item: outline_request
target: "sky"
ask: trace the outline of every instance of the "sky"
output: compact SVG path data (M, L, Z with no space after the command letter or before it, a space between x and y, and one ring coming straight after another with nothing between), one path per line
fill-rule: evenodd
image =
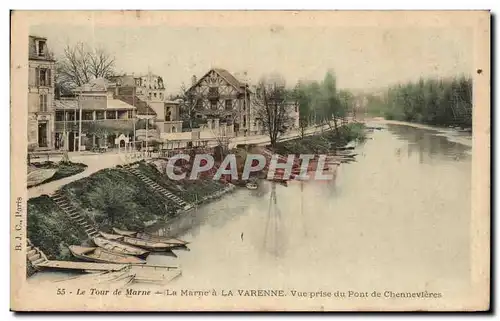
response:
M116 58L116 72L142 74L149 70L163 77L168 93L177 93L182 83L190 84L192 75L200 78L212 67L224 68L233 73L247 72L251 82L255 82L264 75L274 73L282 74L289 86L300 80L321 80L329 69L335 71L338 87L357 90L372 90L401 82L416 80L420 77L447 77L472 73L474 40L472 29L465 27L403 27L395 28L364 26L353 27L333 26L291 27L274 25L253 27L201 27L179 26L175 27L150 26L118 28L114 26L96 27L91 24L58 25L54 22L30 27L30 34L48 37L48 45L57 57L61 55L65 46L82 42L103 48Z

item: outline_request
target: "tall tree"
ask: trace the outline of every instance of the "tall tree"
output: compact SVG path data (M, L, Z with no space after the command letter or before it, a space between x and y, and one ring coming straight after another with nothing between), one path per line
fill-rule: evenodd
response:
M282 78L274 76L267 78L262 78L257 86L255 96L255 109L257 117L260 119L266 132L270 139L271 146L275 147L278 140L279 136L283 134L292 123L293 119L290 115L290 108L294 108L294 102L290 96L290 92L286 90L286 84Z
M305 131L310 124L311 118L311 107L312 107L310 94L309 96L307 88L303 83L299 81L294 89L293 96L294 94L294 99L298 105L299 109L299 129L302 139L305 135Z
M92 48L83 43L79 43L73 46L68 45L64 50L63 56L57 59L56 66L56 85L60 93L68 93L76 87L80 86L94 79L103 77L106 78L110 76L114 73L114 68L115 58L109 54L102 48Z

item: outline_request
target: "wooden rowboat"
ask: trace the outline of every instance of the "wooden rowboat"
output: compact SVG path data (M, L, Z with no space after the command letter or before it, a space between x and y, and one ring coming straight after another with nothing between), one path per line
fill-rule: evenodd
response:
M147 262L134 256L125 255L123 254L113 253L98 247L85 247L81 246L71 245L69 248L70 252L76 257L83 260L101 263L108 263L131 264L143 264Z
M106 233L101 231L99 232L105 239L109 240L113 240L118 241L122 239L123 237L122 235Z
M140 239L153 242L165 243L166 244L178 246L185 246L190 243L176 238L171 238L156 236L149 234L140 232L132 231L128 231L116 228L113 228L113 231L118 234L124 236L134 237Z
M190 243L176 238L171 238L156 236L145 233L137 232L136 237L141 239L150 241L154 241L171 245L178 247L186 246L186 245Z
M112 228L115 233L120 235L125 236L133 237L138 233L133 231L128 231L116 228Z
M143 248L152 251L166 251L171 249L175 247L175 245L158 242L154 241L150 241L132 237L124 236L122 240L124 243Z
M128 255L141 256L145 255L149 252L144 249L125 244L117 241L107 239L103 237L97 237L92 240L96 245L108 251L115 253Z

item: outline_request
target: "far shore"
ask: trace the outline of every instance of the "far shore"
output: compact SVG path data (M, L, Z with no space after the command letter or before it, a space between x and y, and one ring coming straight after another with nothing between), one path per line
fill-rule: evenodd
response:
M468 136L461 136L457 135L457 131L451 128L442 127L423 124L417 123L409 122L394 120L388 120L384 118L380 117L376 117L372 118L363 120L366 122L371 122L383 124L403 125L422 129L433 130L437 131L441 133L451 141L454 142L471 147L473 143L472 140L472 135Z

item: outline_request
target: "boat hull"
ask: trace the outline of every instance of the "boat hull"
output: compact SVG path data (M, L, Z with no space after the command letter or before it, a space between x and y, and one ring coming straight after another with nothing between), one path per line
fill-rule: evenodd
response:
M132 256L114 253L104 250L100 248L94 248L75 246L69 246L69 249L73 256L82 260L91 262L104 263L132 264L144 264L147 262L134 256Z
M97 237L92 240L96 245L108 251L115 253L128 255L139 256L139 257L147 255L149 252L141 248L121 243L122 242L110 240L103 238Z

